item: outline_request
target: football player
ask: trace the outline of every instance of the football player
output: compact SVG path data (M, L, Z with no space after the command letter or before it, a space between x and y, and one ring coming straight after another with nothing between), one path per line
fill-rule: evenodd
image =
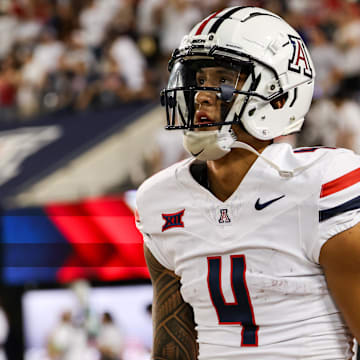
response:
M300 131L313 95L315 71L308 50L298 33L277 15L261 8L249 7L232 7L216 12L197 24L173 54L169 64L170 79L161 99L167 114L167 129L183 131L185 148L193 156L157 174L141 185L137 195L137 224L144 237L146 258L154 287L153 321L154 325L153 359L175 360L194 359L208 360L351 359L353 336L360 338L360 188L360 157L346 149L312 148L293 149L287 144L273 143L274 138Z

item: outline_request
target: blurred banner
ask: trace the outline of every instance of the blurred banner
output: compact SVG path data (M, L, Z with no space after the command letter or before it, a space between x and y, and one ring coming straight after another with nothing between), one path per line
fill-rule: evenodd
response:
M129 103L125 103L120 107L113 109L65 114L63 113L47 115L26 125L26 123L11 126L0 125L0 165L1 169L0 180L0 204L4 204L7 199L50 173L122 128L129 124L140 116L154 107L154 103L146 101L138 101Z
M104 281L126 280L133 279L148 279L149 277L143 254L143 245L142 236L136 228L133 212L134 190L117 197L108 197L89 199L74 203L50 204L44 207L36 207L5 211L2 220L3 247L2 251L3 257L2 262L3 266L2 277L3 283L10 285L21 285L29 283L63 283L72 281L76 279L86 279Z

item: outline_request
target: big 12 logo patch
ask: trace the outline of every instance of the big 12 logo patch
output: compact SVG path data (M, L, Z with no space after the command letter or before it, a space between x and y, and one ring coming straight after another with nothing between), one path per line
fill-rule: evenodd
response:
M300 37L289 35L288 34L290 42L293 47L293 52L292 57L289 61L288 70L298 73L302 73L306 76L312 79L313 77L313 70L310 63L308 54L303 41Z

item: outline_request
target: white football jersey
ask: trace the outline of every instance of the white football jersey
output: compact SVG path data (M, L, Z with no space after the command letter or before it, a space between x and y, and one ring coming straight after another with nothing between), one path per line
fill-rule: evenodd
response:
M200 360L216 360L343 359L350 359L352 338L329 293L322 269L319 265L319 255L321 247L330 237L351 227L360 221L360 157L346 149L307 148L294 150L287 144L272 144L264 150L263 155L286 171L305 166L305 170L290 178L283 178L261 158L257 159L235 192L223 203L194 179L189 170L195 159L187 159L153 176L142 185L137 193L138 226L144 236L145 243L157 260L181 278L181 295L193 308L198 336Z

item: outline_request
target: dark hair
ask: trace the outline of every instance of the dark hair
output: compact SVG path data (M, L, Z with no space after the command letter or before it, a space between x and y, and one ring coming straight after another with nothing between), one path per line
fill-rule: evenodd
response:
M103 315L103 321L108 322L113 322L113 318L110 312L104 312Z

